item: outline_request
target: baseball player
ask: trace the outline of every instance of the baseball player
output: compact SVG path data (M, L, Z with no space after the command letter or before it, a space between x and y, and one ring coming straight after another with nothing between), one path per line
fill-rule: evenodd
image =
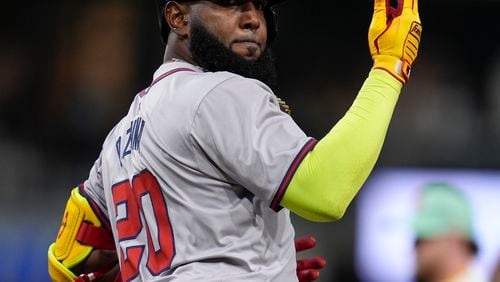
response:
M136 95L127 114L109 133L87 180L72 191L56 241L49 247L49 273L55 281L91 280L99 277L109 269L84 274L80 266L87 264L92 256L104 250L117 250L121 281L298 281L294 232L290 219L290 211L312 221L335 221L342 217L348 206L370 173L379 155L394 108L402 87L409 80L410 70L417 55L421 32L417 0L375 0L374 16L369 30L369 43L374 65L351 108L326 136L319 140L307 136L287 113L281 111L279 102L270 87L274 84L275 73L269 46L276 34L275 14L272 9L280 0L233 0L179 1L159 1L160 21L163 40L167 43L164 62L155 73L151 85Z

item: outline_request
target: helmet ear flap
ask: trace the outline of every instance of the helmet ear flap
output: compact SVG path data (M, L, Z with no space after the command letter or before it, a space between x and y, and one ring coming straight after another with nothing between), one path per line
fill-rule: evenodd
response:
M268 47L273 42L277 35L278 31L278 22L277 15L273 8L269 7L265 9L264 14L267 25L268 34L267 43Z

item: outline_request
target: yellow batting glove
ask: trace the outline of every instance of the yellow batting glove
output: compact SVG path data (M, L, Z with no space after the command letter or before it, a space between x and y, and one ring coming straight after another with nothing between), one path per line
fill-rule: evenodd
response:
M375 0L374 7L374 12L368 35L370 51L374 62L373 69L381 69L386 71L404 84L409 80L411 69L414 62L417 56L422 31L422 27L418 9L418 0Z

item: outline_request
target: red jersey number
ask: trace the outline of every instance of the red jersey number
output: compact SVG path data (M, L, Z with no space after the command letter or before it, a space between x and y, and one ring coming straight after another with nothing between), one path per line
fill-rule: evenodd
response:
M148 251L148 257L146 266L152 275L156 276L170 267L173 258L175 254L173 233L168 215L167 206L156 178L149 171L145 170L133 177L131 186L129 180L115 184L112 188L113 197L116 213L120 217L116 219L118 235L120 242L136 239L139 234L145 229L147 236L147 241L142 244L134 246L130 246L125 249L126 257L122 248L121 250L121 272L123 281L129 281L135 278L139 273L139 267L144 251L145 246ZM144 220L145 226L142 225L141 216Z

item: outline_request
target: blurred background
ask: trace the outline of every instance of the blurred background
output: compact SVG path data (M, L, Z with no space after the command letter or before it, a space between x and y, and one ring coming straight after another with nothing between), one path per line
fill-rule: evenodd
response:
M156 7L153 1L12 1L3 4L0 13L0 142L0 242L0 281L48 281L46 270L46 249L55 238L70 189L85 180L108 130L125 114L134 95L150 84L153 73L162 61L164 47L160 40L156 15ZM480 172L500 173L500 44L497 19L500 8L500 1L453 1L449 0L429 1L421 0L420 12L424 28L419 54L410 83L403 89L377 168L465 169ZM319 139L343 116L355 97L371 66L367 42L367 32L372 12L373 1L308 1L292 0L278 6L280 35L272 46L278 62L279 84L276 94L285 99L292 108L294 118L306 133ZM333 224L310 223L294 216L298 236L313 235L319 239L318 248L305 254L326 256L328 263L319 281L377 281L376 277L363 275L358 268L367 260L360 260L355 238L360 235L358 197L342 220ZM500 238L500 230L493 224L486 232ZM499 186L497 182L489 182L489 186ZM411 252L404 258L411 261Z

